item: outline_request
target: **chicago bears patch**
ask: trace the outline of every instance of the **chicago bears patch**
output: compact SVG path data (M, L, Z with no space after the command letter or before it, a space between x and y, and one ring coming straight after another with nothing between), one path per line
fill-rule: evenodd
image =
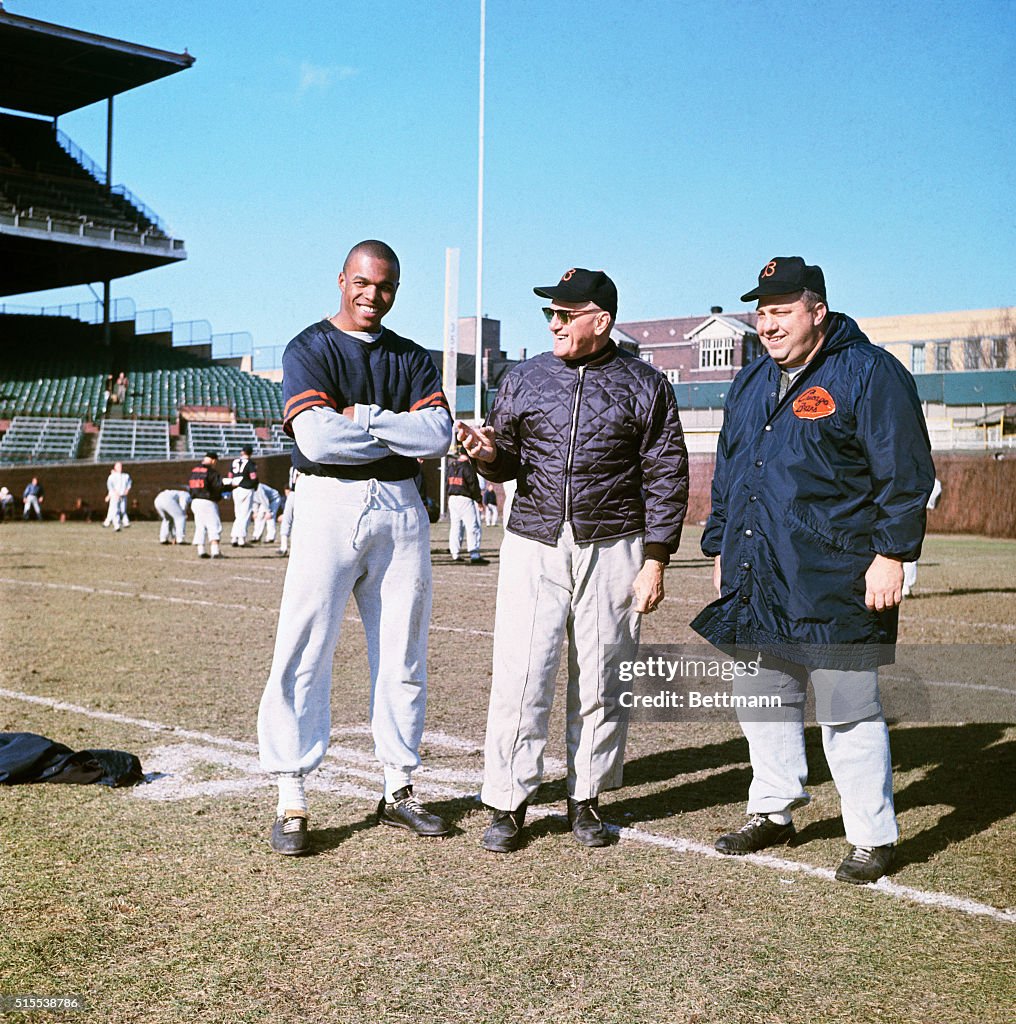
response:
M832 396L825 388L814 386L805 391L794 400L792 408L795 416L802 419L815 420L830 416L835 412L836 406Z

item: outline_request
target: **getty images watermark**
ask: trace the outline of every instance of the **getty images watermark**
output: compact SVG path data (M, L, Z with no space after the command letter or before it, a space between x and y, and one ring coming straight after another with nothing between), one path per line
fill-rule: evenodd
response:
M635 722L734 722L740 720L783 721L788 705L803 706L805 721L816 721L814 673L822 672L823 720L856 706L858 692L871 692L890 723L1016 723L1016 645L956 644L844 645L781 647L782 660L770 652L754 650L722 653L709 645L642 645L635 651L609 646L604 647L604 699L607 715L626 714Z
M726 683L758 677L761 666L761 655L752 660L705 658L690 658L657 654L631 660L620 660L617 665L617 682L624 684L636 684L636 688L618 690L617 703L626 709L689 709L782 707L782 698L777 694L740 694L718 689L707 690L701 687L710 680Z

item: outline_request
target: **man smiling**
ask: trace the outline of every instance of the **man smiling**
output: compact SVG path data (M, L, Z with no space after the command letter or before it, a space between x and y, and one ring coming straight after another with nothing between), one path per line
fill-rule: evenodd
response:
M840 797L849 852L836 873L838 880L855 883L874 881L891 866L898 830L894 813L889 738L879 697L877 667L893 661L905 561L918 558L925 529L925 506L935 478L927 430L913 379L894 356L871 344L850 318L828 309L823 271L798 257L777 257L761 268L757 284L741 301L757 300L757 333L767 353L739 372L728 392L712 487L712 510L702 537L702 552L714 558L714 584L720 596L691 623L701 635L721 648L763 653L761 673L735 682L735 695L779 695L783 706L777 713L737 712L749 746L753 777L748 793L748 823L715 841L721 854L745 854L794 839L791 810L807 803L803 708L808 683L813 687L826 757Z
M619 350L609 336L617 311L617 288L604 272L572 268L555 285L533 290L552 302L543 310L553 338L553 349L519 365L503 381L485 428L458 427L458 438L487 480L518 481L501 551L495 625L493 678L488 717L482 798L493 814L481 843L486 850L505 854L521 847L527 803L540 783L556 673L565 639L569 646L567 695L568 815L575 841L592 848L608 845L609 833L599 815L598 794L621 785L628 712L621 706L617 667L637 649L641 615L653 611L664 598L664 567L679 543L688 494L687 456L673 390L664 376L645 362Z
M452 424L438 372L425 349L381 326L399 288L400 266L394 251L381 241L369 240L353 246L337 279L343 300L337 314L308 327L288 344L283 357L285 429L294 437L293 464L299 472L299 539L288 564L272 668L261 703L258 724L262 768L276 777L280 796L270 844L278 854L297 855L310 851L304 777L321 763L329 743L331 670L344 610L350 596L354 597L365 629L370 673L371 724L377 757L384 770L384 791L377 809L378 822L425 836L446 835L448 823L425 809L413 795L411 776L418 764L426 700L426 658L431 599L428 517L416 486L417 458L443 456L451 440Z

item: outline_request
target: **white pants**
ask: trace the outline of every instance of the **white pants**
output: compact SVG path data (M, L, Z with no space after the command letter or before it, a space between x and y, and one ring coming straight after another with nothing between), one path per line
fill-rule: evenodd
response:
M619 661L632 658L637 650L641 616L635 611L632 584L643 563L642 535L581 544L574 541L570 525L566 523L556 546L546 545L506 532L501 548L495 627L493 674L485 746L485 771L481 798L488 807L512 811L534 794L542 778L544 752L562 646L568 640L568 682L566 703L567 787L569 796L582 801L621 785L628 716L620 707Z
M277 507L266 511L261 508L256 515L252 539L259 542L264 535L266 543L274 543L277 535L276 519L277 513Z
M289 494L287 495L280 527L280 549L284 551L288 549L293 528L296 504L296 494L295 490L291 490Z
M113 493L109 493L108 498L108 505L105 523L114 527L114 529L118 529L123 525L129 524L129 520L127 514L127 500L126 496L117 496Z
M431 599L429 522L414 482L349 481L306 475L300 478L300 539L288 562L272 668L260 705L258 724L261 765L267 772L306 775L319 765L327 750L330 732L330 699L333 661L345 609L351 595L355 598L366 635L370 677L370 718L377 758L383 766L387 785L394 789L410 784L412 771L420 762L418 750L423 729L426 698L426 658Z
M196 498L192 500L191 507L194 516L195 524L194 545L203 546L207 541L219 541L222 527L220 514L217 503L207 498Z
M910 591L916 584L918 573L918 564L915 560L914 562L903 562L903 569L904 574L903 587L904 596L909 595Z
M476 504L470 497L463 495L448 495L448 510L450 519L449 550L454 559L459 558L463 533L467 533L470 556L479 557L481 541L481 526L479 514Z
M498 509L496 504L487 504L485 507L485 525L490 526L496 526L498 519Z
M175 492L160 492L155 499L154 506L161 519L160 534L160 542L165 543L170 539L171 525L176 542L182 545L185 541L186 515L186 507L181 505L180 499Z
M809 677L816 694L816 716L820 724L824 752L839 796L847 841L853 845L878 846L897 842L898 833L893 800L892 766L888 732L878 696L877 671L854 672L796 669L792 673L764 667L758 677L739 680L734 687L734 694L779 694L784 705L778 710L738 709L738 718L748 743L753 773L747 805L748 814L786 812L808 803L811 798L804 788L808 774L804 734L804 704Z
M24 498L23 509L23 519L28 520L30 512L33 512L38 519L42 520L41 508L37 495L29 495Z
M234 519L231 529L231 540L246 543L247 533L251 518L254 490L249 488L237 487L232 492L234 507Z

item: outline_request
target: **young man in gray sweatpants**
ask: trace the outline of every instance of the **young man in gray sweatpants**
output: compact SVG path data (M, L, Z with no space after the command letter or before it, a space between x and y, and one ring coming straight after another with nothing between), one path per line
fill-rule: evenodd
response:
M348 255L338 279L343 301L338 313L307 328L289 343L283 357L286 430L294 436L293 464L299 471L299 536L288 565L272 667L257 716L261 764L277 780L279 796L270 845L278 854L299 855L310 851L304 778L323 760L329 743L332 664L347 601L354 596L366 634L370 675L370 717L376 753L384 774L384 792L377 809L378 822L425 836L447 835L449 824L423 806L413 794L412 771L418 766L426 700L426 659L431 600L428 518L414 480L419 458L443 455L451 444L452 425L438 371L425 350L380 325L393 304L399 280L399 260L386 244L374 240L357 244Z

